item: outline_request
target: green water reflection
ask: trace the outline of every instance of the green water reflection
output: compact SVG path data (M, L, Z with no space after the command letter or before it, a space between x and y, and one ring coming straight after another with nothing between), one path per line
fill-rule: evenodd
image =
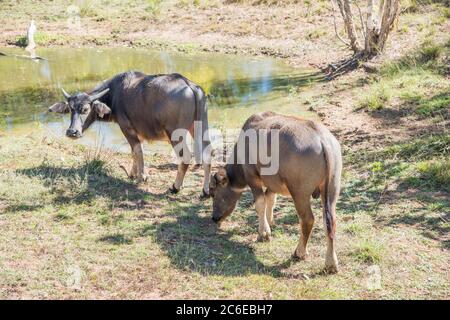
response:
M48 59L36 61L5 56L0 56L0 129L8 131L24 130L38 124L62 136L68 124L69 116L47 114L46 110L51 104L62 99L58 86L59 83L69 92L90 90L100 81L127 70L138 70L151 74L178 72L202 86L209 96L209 113L211 126L223 128L240 128L248 116L258 111L271 110L289 114L294 114L310 117L311 115L299 106L297 97L291 94L294 88L307 85L316 78L309 72L296 70L274 59L245 57L210 54L180 54L125 48L103 49L46 49L38 50L37 54ZM120 148L127 145L116 124L98 124L80 141L88 144L98 140L101 134L103 143ZM12 49L4 48L1 52L12 52Z

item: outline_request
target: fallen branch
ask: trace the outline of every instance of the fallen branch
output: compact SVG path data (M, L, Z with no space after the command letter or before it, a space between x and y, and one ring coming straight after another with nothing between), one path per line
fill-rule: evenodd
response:
M329 64L327 68L323 69L326 74L326 80L330 80L334 79L339 76L354 70L359 67L361 61L363 61L364 57L364 56L363 52L358 52L360 53L355 54L351 57L347 59L345 59L333 64Z
M49 59L38 56L34 56L11 54L7 54L3 52L0 52L0 56L6 56L18 58L22 59L39 60L44 60L49 61L47 60Z

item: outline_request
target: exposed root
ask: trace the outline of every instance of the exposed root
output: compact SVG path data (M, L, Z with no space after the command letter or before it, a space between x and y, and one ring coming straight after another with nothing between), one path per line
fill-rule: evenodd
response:
M366 60L366 56L361 52L353 55L352 57L344 59L336 63L329 64L327 67L321 70L326 74L326 80L332 80L338 77L354 70L358 68L361 64L361 62Z

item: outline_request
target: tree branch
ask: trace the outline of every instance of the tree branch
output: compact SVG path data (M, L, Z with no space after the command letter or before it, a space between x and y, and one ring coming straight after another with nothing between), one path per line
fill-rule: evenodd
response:
M358 39L356 34L356 30L354 24L353 17L349 0L343 0L343 8L340 10L345 12L345 16L344 19L345 25L350 42L350 43L352 50L356 53L360 51L360 47ZM342 4L339 0L338 0L338 4L341 8Z
M350 43L346 42L340 35L337 29L336 16L336 10L334 0L330 0L332 4L333 12L333 20L335 33L338 39L342 42L348 47L351 48Z
M361 26L363 39L367 38L366 37L366 33L367 34L365 29L365 25L363 21L363 18L362 13L360 7L356 1L355 4L358 10L360 19Z

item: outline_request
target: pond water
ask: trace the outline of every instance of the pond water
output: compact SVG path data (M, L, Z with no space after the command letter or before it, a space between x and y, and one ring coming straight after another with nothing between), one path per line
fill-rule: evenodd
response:
M292 68L275 59L213 54L186 54L125 48L101 49L89 49L60 48L56 49L41 49L35 53L49 60L37 60L25 59L9 56L0 56L0 130L16 132L29 130L36 126L42 126L54 135L63 137L69 123L69 115L48 114L46 111L51 104L63 100L58 83L71 93L90 90L99 82L126 70L138 70L150 74L178 72L200 85L210 97L208 101L210 127L216 128L240 128L248 116L256 112L269 110L308 117L314 116L300 106L293 90L306 85L315 79L311 72ZM85 136L77 141L89 145L100 143L105 146L120 151L129 151L128 144L116 124L98 122L86 132ZM0 48L0 52L24 55L24 51L10 48Z

